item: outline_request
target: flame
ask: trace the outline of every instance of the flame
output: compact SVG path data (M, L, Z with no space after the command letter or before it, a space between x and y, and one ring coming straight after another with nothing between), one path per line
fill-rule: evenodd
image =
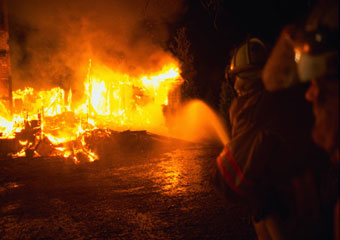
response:
M173 63L165 66L159 73L135 77L113 71L103 66L94 67L90 61L87 78L87 80L84 84L86 101L76 109L76 113L89 116L97 125L101 126L110 123L110 128L127 130L128 129L149 129L150 125L159 126L164 125L164 120L162 110L163 106L168 104L168 93L177 84L181 83L180 75L178 67ZM109 122L105 116L110 117Z
M13 122L9 121L6 119L0 116L0 131L4 137L10 137L14 129L14 127Z
M64 142L71 141L75 139L75 137L69 136L57 137L50 134L45 134L45 135L53 144L57 145ZM59 149L60 151L60 148Z
M19 144L23 146L27 145L28 144L28 140L23 140L25 141L19 140Z
M59 87L48 90L38 91L29 87L12 92L14 109L12 116L6 112L6 108L0 106L0 137L14 138L21 133L24 137L26 132L36 131L36 141L48 140L55 150L53 154L72 159L75 164L79 163L85 158L91 162L98 160L98 156L89 148L85 138L86 132L99 128L117 130L147 130L161 133L167 131L163 114L163 108L169 104L168 93L182 83L179 67L176 62L170 62L157 72L145 73L138 76L120 72L101 64L94 64L90 58L84 85L83 99L76 104L73 100L72 89L66 91ZM35 145L26 139L20 139L19 143L23 148L13 156L23 156L26 149ZM66 146L65 143L80 141L77 147ZM35 151L36 155L40 153Z

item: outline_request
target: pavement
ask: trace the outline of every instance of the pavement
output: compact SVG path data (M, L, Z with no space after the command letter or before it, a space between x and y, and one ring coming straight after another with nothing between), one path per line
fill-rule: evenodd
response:
M226 203L217 193L211 181L212 171L215 165L215 159L221 150L221 146L191 144L162 151L146 151L135 153L127 151L123 154L107 154L99 160L91 163L87 162L75 164L71 160L58 157L47 157L4 159L0 160L0 239L163 239L218 239L247 240L256 239L250 219L245 210L234 204Z

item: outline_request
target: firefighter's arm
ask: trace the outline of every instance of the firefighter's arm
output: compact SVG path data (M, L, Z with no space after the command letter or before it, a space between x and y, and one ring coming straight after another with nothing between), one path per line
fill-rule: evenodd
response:
M242 200L253 203L260 202L263 200L266 189L270 184L266 176L266 171L271 168L269 166L278 145L279 140L274 136L258 131L252 133L244 134L244 136L235 139L230 144L226 145L224 149L217 159L217 167L215 183L219 191L229 200Z

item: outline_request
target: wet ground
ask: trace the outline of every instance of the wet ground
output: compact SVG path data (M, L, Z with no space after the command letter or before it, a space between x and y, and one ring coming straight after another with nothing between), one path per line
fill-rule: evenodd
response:
M254 232L249 219L244 210L231 204L227 204L218 196L211 183L211 170L215 163L215 159L222 147L207 145L188 145L181 148L177 148L157 154L148 153L138 154L115 155L92 163L83 163L76 165L68 160L56 157L34 158L23 158L0 160L0 239L230 239L234 240L243 239L255 239Z

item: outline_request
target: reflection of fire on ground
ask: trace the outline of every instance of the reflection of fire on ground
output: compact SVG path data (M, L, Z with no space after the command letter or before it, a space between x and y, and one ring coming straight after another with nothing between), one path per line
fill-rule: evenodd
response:
M61 156L72 159L76 164L80 161L93 161L98 158L88 142L92 134L99 134L98 129L110 129L119 131L134 130L147 130L159 133L165 133L166 129L164 114L172 111L179 102L179 94L174 94L182 81L179 74L179 69L175 63L170 63L158 72L136 77L123 73L116 72L104 66L94 66L90 58L88 72L84 82L84 92L82 101L78 103L72 102L72 90L66 91L60 88L55 88L43 91L37 91L29 87L12 92L13 115L5 106L6 101L0 102L0 155L21 156ZM110 135L109 130L103 130L104 134Z

